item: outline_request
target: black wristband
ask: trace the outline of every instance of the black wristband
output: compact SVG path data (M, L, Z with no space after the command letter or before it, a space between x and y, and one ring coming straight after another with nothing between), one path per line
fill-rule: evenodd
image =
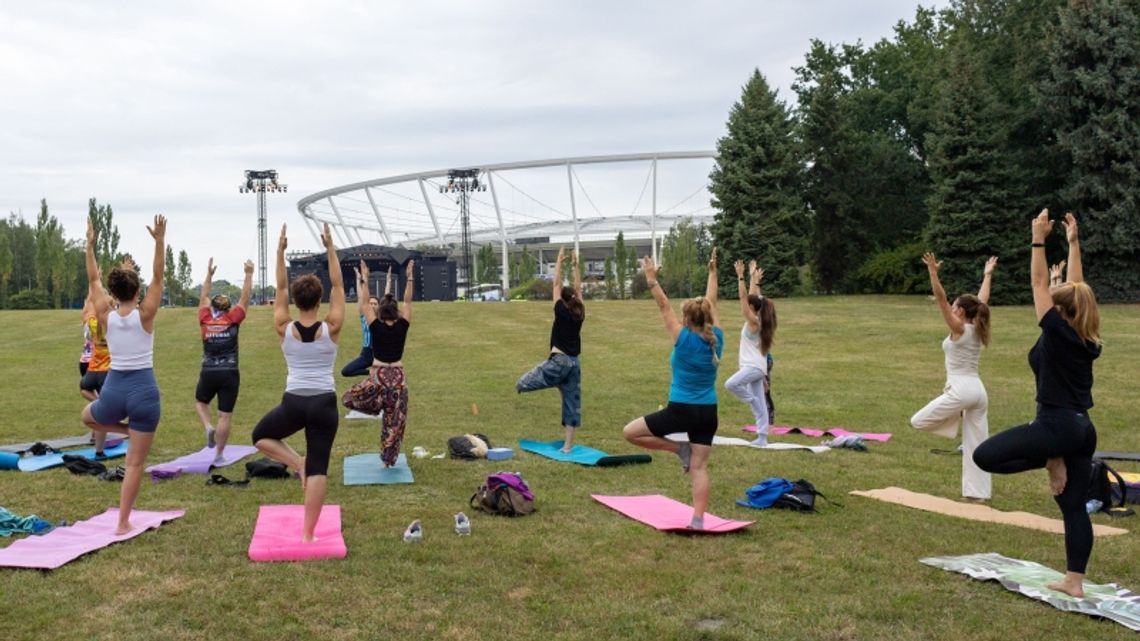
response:
M1044 248L1046 244L1042 243L1034 242L1035 243L1031 243L1031 247L1034 248Z

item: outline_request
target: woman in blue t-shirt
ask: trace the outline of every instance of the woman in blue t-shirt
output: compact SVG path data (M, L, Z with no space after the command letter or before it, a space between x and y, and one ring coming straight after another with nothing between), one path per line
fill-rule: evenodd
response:
M1068 245L1068 282L1050 287L1045 255L1045 240L1055 224L1044 209L1032 223L1031 278L1036 315L1042 332L1029 354L1029 363L1035 375L1037 410L1035 419L1031 423L1008 429L986 440L974 451L974 460L980 468L988 472L1006 474L1045 468L1048 472L1051 487L1063 515L1067 564L1065 577L1045 587L1083 599L1083 581L1093 542L1093 528L1085 505L1090 484L1092 457L1096 448L1096 431L1086 411L1092 407L1093 361L1100 355L1099 314L1093 290L1084 282L1078 239L1077 222L1071 213L1066 214L1064 223Z
M682 307L683 322L677 318L658 282L659 268L648 255L642 261L647 283L662 316L667 331L674 341L671 357L672 379L667 408L634 420L623 428L623 436L631 443L649 449L669 451L679 455L683 471L690 474L692 484L693 514L689 527L693 529L703 529L703 517L708 505L709 487L707 463L714 436L718 428L717 413L716 378L724 341L716 306L717 293L716 253L715 247L708 264L708 276L705 296L685 301ZM675 442L666 438L670 433L687 433L688 442Z
M581 298L582 287L577 250L573 254L572 263L574 287L562 286L562 267L564 259L564 250L560 247L557 259L553 284L554 316L550 339L550 352L547 359L522 375L516 383L516 390L520 393L545 389L557 386L561 395L561 418L564 434L561 451L568 454L572 449L575 433L581 422L580 382L581 378L579 357L581 349L580 332L585 316L585 308Z

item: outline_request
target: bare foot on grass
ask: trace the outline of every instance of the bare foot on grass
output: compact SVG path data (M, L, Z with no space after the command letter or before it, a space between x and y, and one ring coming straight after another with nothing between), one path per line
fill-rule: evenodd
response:
M1048 473L1049 479L1050 487L1054 495L1060 495L1065 489L1067 482L1067 470L1063 458L1054 458L1048 459L1045 466Z
M1046 584L1046 588L1064 593L1079 599L1084 598L1083 583L1083 574L1071 572L1067 572L1062 580Z

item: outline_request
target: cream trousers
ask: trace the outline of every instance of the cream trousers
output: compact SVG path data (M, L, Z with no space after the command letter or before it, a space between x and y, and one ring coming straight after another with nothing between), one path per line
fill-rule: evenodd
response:
M979 377L952 375L947 377L947 382L943 394L929 403L910 418L913 428L949 438L955 438L960 424L962 429L962 496L971 498L990 499L992 492L991 475L981 470L973 461L973 452L988 436L988 397L984 386Z

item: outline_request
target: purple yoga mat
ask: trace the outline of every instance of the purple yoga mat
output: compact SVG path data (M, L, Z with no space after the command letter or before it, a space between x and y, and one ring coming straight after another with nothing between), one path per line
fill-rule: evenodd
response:
M190 474L208 474L212 468L227 466L257 452L257 448L253 446L227 445L223 452L223 460L215 463L215 449L206 447L197 452L187 455L166 463L156 464L145 469L153 474L157 471L159 476L175 474L180 472Z
M885 442L891 439L892 433L853 432L842 428L836 427L824 429L805 427L779 426L771 426L769 432L771 434L780 434L799 433L807 436L816 437L832 436L836 438L849 435L858 435L867 440ZM756 433L756 425L746 425L742 429L747 432Z
M590 495L597 501L615 510L632 519L649 525L660 531L680 532L699 534L713 534L726 533L745 528L755 521L737 521L724 519L706 512L704 516L704 528L699 530L688 528L693 512L693 507L661 495L631 496L616 496Z
M45 569L55 569L85 554L118 542L130 539L151 528L157 528L165 522L184 516L184 510L157 512L133 510L130 519L133 529L122 535L114 535L118 522L119 508L109 508L106 512L69 526L57 528L42 536L33 536L16 541L0 551L0 566Z

